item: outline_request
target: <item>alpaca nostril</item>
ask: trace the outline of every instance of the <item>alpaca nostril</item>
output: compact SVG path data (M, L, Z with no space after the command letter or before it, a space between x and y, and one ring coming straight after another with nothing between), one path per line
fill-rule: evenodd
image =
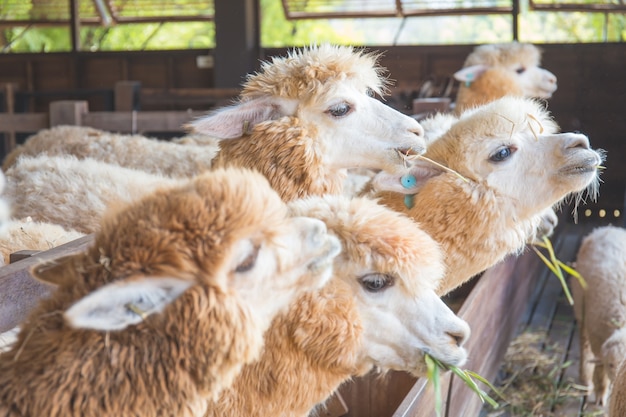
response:
M415 135L419 137L423 137L424 136L424 132L423 128L420 127L418 130L418 128L414 129L410 129L410 132L414 133Z
M589 149L590 147L589 141L587 137L584 135L578 134L573 136L572 136L566 145L566 149L575 149L573 148Z
M467 338L467 333L462 331L457 331L459 332L447 332L447 333L454 341L456 345L460 347L465 341Z

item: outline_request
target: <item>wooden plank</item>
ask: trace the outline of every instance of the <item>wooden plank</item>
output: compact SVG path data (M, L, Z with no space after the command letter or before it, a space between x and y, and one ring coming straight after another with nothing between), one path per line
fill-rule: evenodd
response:
M59 246L0 268L0 333L10 330L21 322L40 299L48 295L52 287L33 278L29 272L34 265L84 250L92 244L94 235L88 235Z
M35 113L13 114L8 114L0 113L0 132L27 132L25 133L35 132L49 127L49 118L47 113Z
M84 114L88 112L88 103L85 101L73 101L63 100L50 103L49 114L49 122L51 127L62 125L71 125L82 126L82 118Z

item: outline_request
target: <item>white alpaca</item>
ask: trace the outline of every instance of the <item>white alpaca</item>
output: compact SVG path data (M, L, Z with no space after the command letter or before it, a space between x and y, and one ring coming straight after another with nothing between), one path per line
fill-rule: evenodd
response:
M63 155L71 155L81 159L87 158L170 177L190 177L210 169L212 160L218 152L218 144L209 138L201 137L207 143L200 145L196 143L182 144L180 140L165 141L138 135L122 135L82 126L57 126L50 129L42 130L30 137L7 156L3 162L3 171L8 170L20 157L44 155L54 156Z
M589 186L591 195L597 192L597 169L602 161L602 154L591 149L586 135L572 133L558 133L558 127L543 106L531 99L506 97L464 113L440 138L430 143L425 156L459 174L447 171L425 160L415 159L404 175L377 174L370 187L376 190L391 190L377 194L382 203L407 214L418 222L425 231L441 244L446 254L447 274L437 292L444 294L462 284L478 273L502 260L506 255L519 252L534 238L545 211L572 193L581 192ZM413 177L407 189L402 184L402 178Z
M130 202L160 187L180 183L184 179L175 179L117 166L98 161L87 159L80 160L73 156L64 156L52 157L45 155L34 157L21 157L6 171L7 181L5 197L11 205L15 218L31 217L35 221L56 224L83 233L92 233L99 229L101 218L108 206L114 203L123 203Z
M455 111L458 115L469 108L475 107L505 96L512 96L532 98L550 98L557 88L557 79L555 75L540 66L541 52L534 44L512 42L500 44L489 44L477 46L467 58L464 64L464 68L455 73L455 78L461 82L455 103Z
M324 223L315 219L291 216L280 198L260 174L231 168L208 173L180 186L157 192L106 216L92 246L84 252L51 261L35 268L33 272L38 278L56 285L57 289L34 310L24 323L14 347L0 355L0 414L4 416L154 416L158 415L201 416L220 391L229 385L244 365L255 360L262 350L264 332L274 317L301 295L325 285L332 271L332 260L340 251L340 241L328 234Z
M580 378L582 383L590 387L593 385L597 402L606 406L611 383L615 378L618 367L626 355L626 230L620 227L606 226L597 228L585 237L578 252L575 265L577 270L583 277L587 285L586 289L582 288L577 279L571 279L570 284L574 301L574 309L579 328L581 356L580 361Z
M403 165L398 152L411 149L417 153L424 152L423 128L413 119L400 113L373 97L384 93L386 80L381 76L383 69L376 64L377 56L347 47L324 45L290 53L288 57L279 57L263 64L260 72L250 76L244 85L239 103L217 111L189 125L195 132L221 139L220 152L214 161L215 166L237 165L256 169L264 174L286 201L314 194L341 194L348 168L359 168L396 171Z
M259 360L244 367L230 389L223 392L216 404L210 407L206 417L264 416L303 417L317 404L323 401L352 376L363 375L373 370L384 372L392 369L409 372L418 377L426 375L424 351L446 363L460 366L465 362L466 352L461 346L469 334L468 325L452 313L434 291L443 273L442 254L438 244L408 218L368 199L326 196L308 198L290 203L292 213L321 219L342 243L343 253L335 259L334 273L330 282L319 291L305 294L292 304L287 312L277 317L266 334L264 351Z

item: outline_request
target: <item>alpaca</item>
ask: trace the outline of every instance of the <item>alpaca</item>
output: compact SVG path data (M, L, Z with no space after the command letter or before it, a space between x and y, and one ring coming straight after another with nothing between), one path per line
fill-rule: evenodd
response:
M579 193L588 188L588 194L595 195L598 185L597 169L603 159L603 153L591 149L587 136L575 133L558 133L558 127L545 108L533 99L505 97L464 113L448 131L429 144L426 157L456 172L450 172L424 159L415 159L404 175L397 175L381 172L374 177L366 192L375 195L382 203L407 214L418 222L425 231L441 244L446 254L447 272L438 290L438 294L445 294L510 254L519 253L535 236L545 211L572 193ZM412 179L407 188L402 185L403 177Z
M611 383L614 379L618 367L626 354L626 230L620 227L605 226L594 229L591 233L584 237L575 262L576 268L586 281L587 286L584 290L576 279L571 279L570 284L574 301L574 310L579 329L581 353L579 375L581 383L590 387L593 385L597 403L607 404Z
M113 203L130 202L161 187L171 186L186 181L113 165L89 159L80 160L73 156L48 156L44 154L34 157L21 156L6 172L7 184L4 195L9 202L16 218L30 217L33 221L56 224L68 229L87 234L98 230L102 216L109 205Z
M210 406L205 417L254 416L306 416L316 404L323 402L344 382L352 376L363 375L373 370L384 372L391 369L409 372L416 376L426 376L425 351L446 363L460 366L466 361L466 352L461 346L470 333L468 325L452 313L434 292L444 270L442 254L438 244L407 217L365 198L349 198L341 196L322 196L293 201L289 204L293 214L313 217L324 221L330 231L340 239L343 251L335 260L333 278L321 290L303 295L284 313L276 317L266 334L264 351L259 360L244 367L230 389L223 391L216 403Z
M457 95L455 105L455 112L459 114L468 109L508 95L531 98L550 98L557 88L557 77L547 70L540 67L541 51L534 44L512 42L500 44L489 44L477 46L472 53L468 55L464 64L464 68L455 73L454 77L461 82Z
M136 135L122 135L82 126L57 126L52 128L42 130L27 139L25 143L9 153L3 162L3 170L7 171L21 157L26 156L51 155L72 155L80 159L87 158L170 177L193 177L211 168L211 161L218 152L217 141L210 142L210 138L198 138L195 143L182 144L182 138L167 141ZM197 143L201 140L205 141L202 145ZM184 142L191 142L188 138Z
M396 171L403 166L398 151L410 150L419 154L424 151L423 129L415 120L389 107L372 96L385 94L386 81L382 76L383 69L377 65L377 55L342 46L322 45L290 53L287 57L277 57L263 64L260 72L249 76L244 86L238 103L212 113L191 123L188 127L194 132L220 139L220 151L212 163L215 167L238 166L253 168L264 174L285 201L312 195L338 194L342 192L348 169L355 168Z
M260 174L240 169L220 169L200 176L181 185L158 191L129 205L112 208L105 217L93 245L84 252L54 260L35 267L32 274L58 288L39 305L23 323L17 342L9 351L0 354L0 416L114 416L201 415L221 390L230 384L243 365L256 359L262 349L263 335L274 317L302 294L319 289L331 278L333 258L341 251L338 239L328 234L324 223L316 219L291 216L285 204Z

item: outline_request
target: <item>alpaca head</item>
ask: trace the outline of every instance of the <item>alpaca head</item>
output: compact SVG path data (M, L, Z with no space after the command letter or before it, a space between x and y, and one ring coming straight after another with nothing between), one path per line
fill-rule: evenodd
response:
M419 192L431 180L454 182L457 188L478 201L480 197L488 193L494 197L499 204L517 219L525 219L539 214L572 193L579 195L586 190L593 195L597 194L598 180L598 167L603 159L602 153L591 150L587 136L577 133L558 133L558 127L543 106L534 100L514 97L505 97L472 110L466 111L450 129L429 145L428 151L425 156L457 172L463 179L427 161L418 159L408 170L417 180L414 186L407 188L401 187L400 176L382 173L374 179L374 188L381 190L390 190L408 194Z
M239 103L217 111L192 123L189 127L193 130L222 140L235 139L254 132L257 127L267 130L268 126L282 119L283 125L298 124L312 152L321 154L322 163L329 169L336 170L359 167L378 169L396 170L403 165L398 151L412 150L421 154L425 148L422 128L415 120L389 107L373 96L385 94L386 81L382 76L382 68L377 65L377 55L341 46L322 45L292 52L286 57L277 57L263 64L260 72L249 76L244 86ZM280 149L280 143L273 138L267 146L278 147L276 152L285 151Z
M532 98L550 98L557 88L557 77L549 71L540 67L541 52L537 47L531 44L512 42L500 44L489 44L477 46L467 58L463 68L455 73L455 78L461 82L460 89L494 90L490 92L485 90L485 94L492 94L493 99L507 95L514 95ZM474 81L481 85L473 86Z
M338 196L308 198L290 203L292 210L299 215L311 216L325 221L329 230L340 238L343 249L342 253L336 260L332 282L339 281L350 289L361 322L362 332L359 352L351 352L356 358L360 370L366 372L371 369L408 371L417 376L425 376L426 368L423 353L428 353L446 363L457 365L462 365L467 358L466 352L461 346L469 335L469 326L448 308L434 292L444 271L439 245L417 226L412 220L369 199L361 198L350 199Z
M339 252L341 246L335 237L328 235L325 224L317 219L290 216L284 203L260 174L240 169L221 169L206 173L180 186L162 189L136 202L108 213L89 253L67 257L35 268L34 275L45 281L66 286L74 285L76 275L84 273L85 292L91 292L67 310L66 317L74 326L108 330L120 329L143 320L147 315L161 311L189 287L210 288L221 293L231 293L250 309L261 328L266 328L273 317L304 291L316 290L329 279L332 269L332 260ZM103 286L102 274L92 272L104 269L115 281ZM89 267L91 261L102 268Z

